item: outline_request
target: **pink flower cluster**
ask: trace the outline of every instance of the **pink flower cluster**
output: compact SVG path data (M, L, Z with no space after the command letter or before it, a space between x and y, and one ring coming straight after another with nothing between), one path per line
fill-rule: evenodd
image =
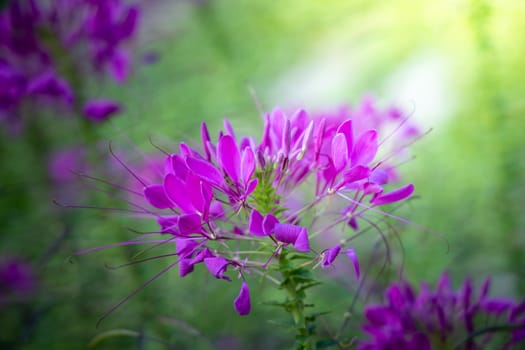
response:
M377 211L376 207L404 200L412 195L415 186L409 184L388 192L383 189L389 179L382 162L376 159L379 146L378 133L376 129L356 130L352 118L342 121L322 117L313 118L303 109L289 116L278 108L265 116L262 136L258 143L254 138L237 136L229 122L225 121L224 128L213 142L206 124L202 124L201 133L202 148L198 150L180 142L179 151L166 156L162 183L146 183L136 175L144 185L143 195L153 209L144 209L145 214L155 217L160 227L159 233L170 236L169 241L175 241L180 277L193 271L195 266L202 263L215 278L230 281L232 269L243 280L240 293L234 303L235 310L242 315L250 313L250 294L246 279L247 274L255 273L266 275L266 270L285 250L304 255L311 264L328 268L343 251L359 274L359 265L355 251L344 243L334 246L323 246L320 251L312 248L312 238L342 226L358 231L360 219L370 210ZM143 239L123 242L129 244L159 243L158 239L152 240L149 235ZM321 220L328 207L339 213L334 220Z

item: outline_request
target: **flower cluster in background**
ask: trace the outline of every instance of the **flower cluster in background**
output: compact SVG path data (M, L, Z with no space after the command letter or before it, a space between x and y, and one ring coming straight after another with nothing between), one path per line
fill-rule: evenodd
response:
M92 121L100 121L119 111L120 107L115 102L104 99L88 100L83 89L83 77L95 72L109 75L119 84L126 80L131 66L131 57L124 44L133 36L136 30L139 13L138 6L127 4L119 0L58 0L44 1L28 0L26 1L10 1L0 14L0 79L2 83L0 87L0 119L13 131L19 130L23 124L22 115L24 110L28 105L44 101L51 101L61 109L67 111L75 105L80 106L85 103L82 113Z
M441 276L434 292L426 284L422 284L418 293L407 283L396 283L390 286L386 292L384 304L370 305L365 310L366 322L363 328L372 338L360 343L359 350L399 349L416 350L445 349L512 349L525 339L525 302L519 303L510 299L500 299L489 296L490 279L485 280L477 295L470 280L466 280L458 292L452 289L447 273Z

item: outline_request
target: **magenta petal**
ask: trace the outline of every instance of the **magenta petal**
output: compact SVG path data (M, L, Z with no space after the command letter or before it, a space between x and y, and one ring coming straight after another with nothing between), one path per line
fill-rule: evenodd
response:
M188 172L188 167L185 162L183 158L179 155L170 155L167 159L166 161L165 168L166 173L173 173L179 178L185 180Z
M351 153L352 155L353 141L352 120L349 119L340 124L336 132L337 134L341 133L345 135L347 147L347 153L350 157Z
M346 138L343 134L339 133L333 138L331 148L332 155L332 159L335 169L337 173L339 172L346 166L348 157Z
M292 244L296 241L300 231L301 231L301 227L295 225L289 224L282 224L280 223L275 226L274 230L275 236L278 240L284 243Z
M161 227L161 233L166 233L177 234L178 232L178 223L179 217L177 216L172 216L168 217L160 217L156 220Z
M360 165L358 165L351 168L351 169L347 171L343 174L345 181L346 184L348 184L364 179L368 177L370 173L370 169L366 166Z
M254 179L250 180L246 187L245 196L246 197L248 197L256 188L258 184L258 178L252 178Z
M131 59L130 55L127 51L121 50L117 50L112 57L110 63L110 71L113 78L116 82L120 83L124 83L128 75Z
M224 180L223 177L217 168L210 163L209 162L192 157L186 157L186 164L190 170L205 181L217 187L221 186Z
M349 248L346 252L347 257L350 259L354 266L354 269L356 274L356 278L359 279L360 275L360 267L358 259L356 254L353 248Z
M228 135L224 135L219 139L217 152L218 154L218 158L224 172L231 178L234 183L238 184L240 179L240 153L236 143L232 136Z
M111 116L120 112L122 107L117 103L113 101L105 99L98 99L89 101L84 105L83 112L84 116L94 122L99 122L103 121L107 119Z
M268 214L264 217L263 222L263 230L266 236L272 233L274 229L274 228L279 222L277 218L273 215L272 214Z
M266 235L263 229L263 217L259 212L254 209L253 209L250 214L249 221L249 231L253 234L257 236L264 236Z
M255 170L255 157L253 151L250 147L248 147L243 150L241 162L241 176L243 184L247 184L251 178Z
M166 195L164 191L164 187L161 185L152 185L144 187L144 195L150 204L156 208L161 209L166 209L172 207L173 205Z
M166 194L168 198L172 201L184 212L189 213L193 213L194 209L189 199L188 194L186 188L186 184L173 174L167 174L164 179L164 189Z
M303 252L309 252L309 243L306 228L290 224L280 224L275 225L274 232L276 239L284 243L293 244L296 249Z
M183 277L190 273L194 270L194 265L191 260L192 259L181 259L179 262L179 277Z
M206 123L202 123L201 126L201 139L203 148L206 154L206 159L209 161L211 159L211 155L209 150L208 147L208 143L212 141L211 140L208 129Z
M201 217L197 214L188 214L186 215L181 215L179 218L179 225L180 233L183 235L197 234L202 233L202 222Z
M414 190L414 185L410 184L405 186L391 192L377 196L372 200L372 204L376 206L387 204L399 201L407 198L413 194Z
M300 232L294 244L295 249L302 252L309 252L310 250L309 241L307 232L306 228L303 227Z
M360 136L356 143L351 157L352 162L352 166L359 165L366 165L370 163L374 158L377 152L378 147L377 136L377 130L368 130Z
M193 239L177 239L176 242L176 254L180 256L182 258L192 255L195 249L199 244L198 242L197 242Z
M212 275L219 279L224 279L229 281L232 280L228 277L224 275L229 264L229 261L224 258L220 257L209 257L211 258L206 258L205 257L204 262L206 266Z
M331 248L327 250L324 254L322 262L322 267L325 268L329 267L340 253L341 248L340 244L336 246Z
M239 295L237 297L234 301L234 307L237 313L242 316L250 313L251 307L250 296L250 292L247 284L244 280L243 282L240 291Z

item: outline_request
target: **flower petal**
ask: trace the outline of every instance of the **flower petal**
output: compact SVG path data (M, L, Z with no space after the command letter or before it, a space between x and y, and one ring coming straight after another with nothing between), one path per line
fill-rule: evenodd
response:
M377 130L368 130L361 135L357 141L353 150L351 162L352 166L359 165L366 165L370 163L374 158L377 152L378 147L377 136Z
M243 282L240 291L239 295L237 297L234 301L234 307L237 313L242 316L250 313L251 309L250 292L247 284L244 280Z
M345 171L343 175L345 180L345 184L349 184L366 178L368 177L370 173L370 169L366 166L360 165L358 165L353 167L347 171Z
M218 187L222 185L224 181L223 177L219 170L209 162L192 157L186 157L186 164L190 170L202 179L207 182L214 186Z
M336 246L329 249L325 252L323 257L322 266L323 268L327 268L332 265L333 262L339 254L341 249L341 248L340 244Z
M268 214L264 217L263 222L263 230L266 236L272 233L275 227L279 222L277 218L273 215L272 214Z
M263 217L257 210L253 209L250 214L249 221L249 231L253 234L257 236L266 236L266 234L263 229Z
M348 119L338 126L336 133L338 134L341 133L345 136L347 148L347 153L350 157L351 153L352 155L353 141L352 120Z
M410 184L385 194L380 195L376 197L372 200L372 204L376 206L383 205L403 200L411 196L414 191L414 184Z
M344 135L340 133L335 135L332 141L331 149L332 155L332 159L336 172L338 173L346 166L348 157L347 146L346 139Z
M195 211L189 199L186 187L186 185L183 181L173 174L167 174L164 179L164 189L166 194L168 198L176 204L178 208L187 213L192 213Z
M156 208L161 209L166 209L172 207L173 205L166 195L164 191L164 187L161 185L151 185L144 188L144 195L147 200L150 204Z
M253 174L255 170L255 157L253 151L250 147L246 147L243 151L242 153L241 164L241 176L243 184L247 184L253 175Z
M229 264L229 261L224 258L220 257L209 257L211 258L206 258L205 257L204 262L206 266L212 275L219 279L224 279L229 281L232 280L228 277L224 275Z
M360 267L358 259L356 254L353 248L349 248L346 252L347 257L350 259L354 266L354 269L356 274L356 278L359 279L360 275Z
M219 140L217 153L218 159L221 166L224 171L231 179L234 183L238 184L240 179L240 153L236 143L233 137L229 135L223 135Z

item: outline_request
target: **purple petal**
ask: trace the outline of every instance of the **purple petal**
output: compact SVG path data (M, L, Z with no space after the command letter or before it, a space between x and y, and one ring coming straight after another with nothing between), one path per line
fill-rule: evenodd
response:
M228 277L224 275L229 264L229 261L224 258L220 257L212 257L210 258L206 258L205 257L204 262L206 266L212 275L219 279L224 279L229 281L232 280Z
M514 300L496 299L492 299L488 300L485 300L481 305L483 309L484 310L488 313L498 315L506 311L515 306L515 304Z
M387 183L388 181L388 172L382 169L375 169L370 175L370 181L375 183L379 185L383 185Z
M231 178L234 183L238 184L240 177L240 155L239 150L236 143L232 136L228 135L224 135L219 139L218 146L218 158L221 165L225 173Z
M377 138L377 130L368 130L360 136L356 143L351 157L352 159L351 166L360 165L366 165L370 163L374 158L377 152L378 147Z
M164 179L164 188L165 192L169 199L175 203L179 209L186 213L194 213L195 211L190 201L186 188L186 184L181 180L173 174L167 174Z
M167 173L173 173L179 178L185 180L188 172L188 167L185 162L183 158L179 155L174 154L169 156L166 160L165 169L166 174Z
M346 138L343 134L336 134L332 141L331 149L332 155L332 159L335 169L337 173L339 172L346 166L348 157Z
M84 116L94 122L98 122L103 121L107 119L111 116L120 112L121 108L119 104L111 100L103 99L98 99L89 101L84 105L83 112Z
M131 59L130 55L127 51L121 50L117 50L111 58L110 65L110 71L113 78L116 82L120 83L124 83L127 78L130 66Z
M250 214L249 221L249 231L253 234L257 236L263 236L268 235L264 232L262 223L263 221L263 217L259 212L254 209L253 209Z
M284 155L287 157L290 151L291 138L290 131L290 122L287 118L286 120L282 132L282 150Z
M209 162L211 158L211 154L208 147L208 143L212 141L211 140L208 129L206 123L202 123L201 126L201 137L202 145L206 155L206 158Z
M303 227L299 233L299 234L294 244L295 249L302 252L309 252L310 250L309 241L307 232L306 228Z
M167 197L164 191L164 187L161 185L151 185L144 188L144 195L150 204L156 208L160 209L164 209L171 208L173 205L171 201Z
M247 184L251 178L255 170L255 157L253 151L250 147L248 147L243 150L242 154L241 163L241 176L243 184Z
M177 216L172 216L168 217L160 217L156 220L161 227L161 233L179 234L178 227L178 223L179 217Z
M348 184L364 179L368 177L370 173L370 169L366 166L360 165L358 165L353 167L347 171L343 174L345 181L346 184Z
M409 345L410 349L419 350L430 350L432 349L430 341L427 336L423 333L419 332L419 333L414 334L408 345Z
M228 119L224 119L223 124L226 131L226 135L228 135L232 137L235 142L235 134L232 126Z
M414 184L410 184L385 194L380 195L376 197L372 200L372 204L376 206L383 205L403 200L411 196L414 191Z
M247 284L244 280L243 282L240 291L239 295L237 297L234 301L234 307L237 313L242 316L250 313L251 307L250 296L250 292Z
M254 179L250 180L246 187L245 196L246 197L248 197L256 188L258 184L258 178L252 178Z
M35 94L46 95L54 98L58 98L62 99L68 104L72 103L73 99L73 93L70 87L66 81L60 78L52 72L46 72L41 74L32 80L27 87L27 93L31 94Z
M352 154L353 142L352 119L351 121L350 119L345 121L338 127L336 132L337 134L341 133L345 136L347 148L347 155L349 156Z
M177 239L176 242L176 254L180 256L180 257L184 257L191 256L193 253L196 247L200 244L193 239Z
M191 259L181 259L179 262L179 276L182 277L183 277L192 272L193 272L194 268L194 264L193 264Z
M267 214L264 218L262 223L263 227L263 230L266 236L272 233L275 227L279 222L277 218L273 215L271 214Z
M350 259L354 266L355 274L356 274L356 278L359 279L360 275L360 268L359 261L355 252L353 248L349 248L346 252L347 257Z
M197 214L188 214L186 215L181 215L179 218L179 224L180 234L185 235L197 234L202 233L202 222L201 217Z
M218 187L222 185L224 181L223 177L217 168L210 163L206 161L191 157L186 157L186 163L189 169L193 172L198 176L212 185Z
M284 224L278 223L280 224L275 225L274 232L276 239L284 243L294 244L298 236L302 229L302 227L290 224Z
M336 246L329 249L325 252L323 257L322 266L323 268L327 268L332 265L333 262L339 254L341 249L341 248L340 244Z
M211 186L203 181L198 177L192 173L188 173L186 180L187 192L189 196L190 201L192 205L198 212L204 216L208 211L212 197L212 193Z

